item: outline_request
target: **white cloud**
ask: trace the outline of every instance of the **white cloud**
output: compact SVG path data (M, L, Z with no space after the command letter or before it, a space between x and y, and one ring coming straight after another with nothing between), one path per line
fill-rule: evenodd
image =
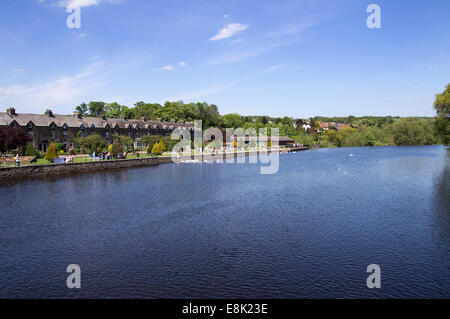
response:
M268 68L263 72L266 72L267 73L275 71L280 69L282 66L280 63L279 65L275 65Z
M117 4L121 2L121 0L58 0L58 5L62 7L70 8L77 7L87 7L99 5L102 2Z
M168 65L160 68L158 68L152 69L155 71L171 71L175 69L176 68L171 65Z
M179 62L178 65L182 67L185 67L186 66L186 62Z
M59 6L66 7L87 7L99 4L101 0L61 0L59 1L58 2Z
M43 107L57 107L59 108L73 104L77 100L84 100L85 94L102 84L96 79L90 79L97 69L103 63L96 63L87 66L78 73L71 75L66 75L50 81L42 83L37 83L30 85L15 85L4 88L0 88L0 103L15 106L23 112L40 112Z
M219 33L209 39L209 40L214 41L222 39L228 38L246 29L250 26L237 23L230 23L227 25L219 31Z

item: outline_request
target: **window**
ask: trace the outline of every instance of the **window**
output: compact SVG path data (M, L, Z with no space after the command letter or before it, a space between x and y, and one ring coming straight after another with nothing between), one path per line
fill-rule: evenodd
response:
M33 134L33 124L30 122L27 126L28 132L28 134L31 138Z
M131 137L131 127L128 127L128 137Z
M85 127L82 123L79 128L80 129L78 133L79 137L83 138L84 136L84 131Z
M139 136L139 127L136 127L136 132L135 135L137 139Z
M66 141L67 137L67 131L68 127L67 124L64 124L62 128L63 129L62 133L63 137L63 141Z
M91 134L94 134L95 130L95 126L93 125L92 124L90 128Z
M52 123L50 125L50 139L54 139L55 137L55 125L56 124Z
M105 136L108 141L109 138L109 132L108 128L105 132Z

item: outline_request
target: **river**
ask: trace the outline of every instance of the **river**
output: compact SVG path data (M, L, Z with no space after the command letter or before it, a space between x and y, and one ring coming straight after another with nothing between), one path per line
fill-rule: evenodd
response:
M152 167L74 176L29 180L0 185L0 298L416 298L450 298L450 152L441 146L391 147L324 149L280 155L279 173L272 175L259 175L260 166L255 164L171 164ZM69 290L66 285L66 268L70 263L81 266L81 289ZM368 289L366 268L370 263L381 266L381 289Z

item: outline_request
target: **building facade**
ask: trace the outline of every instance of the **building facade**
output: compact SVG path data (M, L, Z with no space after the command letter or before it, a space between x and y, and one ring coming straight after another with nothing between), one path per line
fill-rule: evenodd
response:
M91 135L98 135L105 138L107 145L113 142L113 135L121 135L130 137L137 144L141 137L147 135L154 135L169 136L177 128L186 129L193 132L195 126L189 123L177 122L147 121L144 117L138 120L121 118L107 118L103 116L95 117L87 117L81 116L78 112L71 115L61 115L53 114L52 110L48 110L43 114L30 114L16 113L15 108L8 108L5 113L0 112L0 126L19 126L25 129L31 140L34 147L40 151L45 152L51 142L65 144L67 148L77 148L74 139L77 137L85 137Z

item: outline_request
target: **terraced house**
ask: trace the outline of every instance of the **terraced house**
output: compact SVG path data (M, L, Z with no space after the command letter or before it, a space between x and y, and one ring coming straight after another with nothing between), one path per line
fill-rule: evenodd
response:
M77 148L74 139L77 137L83 137L94 134L104 137L108 145L113 142L112 135L121 135L131 137L136 144L139 145L140 137L146 135L156 135L169 136L175 128L182 128L194 131L194 126L189 123L177 122L147 121L144 117L138 120L134 119L116 118L107 118L102 115L98 117L87 117L81 116L78 112L71 115L59 115L55 114L50 110L46 110L44 114L32 114L16 113L15 108L8 108L5 113L0 111L0 126L19 126L24 128L30 137L34 147L41 151L46 152L48 145L52 142L65 144L67 148Z

